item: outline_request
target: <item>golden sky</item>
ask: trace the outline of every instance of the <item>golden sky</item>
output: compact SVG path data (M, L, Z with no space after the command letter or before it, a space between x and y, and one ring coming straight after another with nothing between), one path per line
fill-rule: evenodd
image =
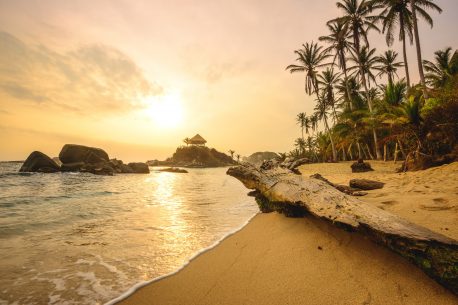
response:
M38 150L56 157L64 143L86 144L104 148L111 156L130 161L169 157L184 138L199 133L208 140L208 145L222 151L233 149L242 155L265 150L280 152L290 150L300 131L294 120L297 112L313 113L314 102L303 93L303 76L286 73L285 67L295 61L294 50L300 48L301 44L326 34L325 21L340 15L333 0L263 0L236 0L232 1L210 0L191 1L181 0L100 0L96 1L26 0L0 0L0 160L24 160L31 151ZM458 46L457 26L458 0L436 0L444 11L441 15L433 14L435 26L432 30L422 25L420 29L424 59L431 59L434 50ZM416 58L413 46L409 50L410 70L414 73L413 81L417 80ZM382 36L372 35L372 44L381 52L387 49ZM393 48L399 51L400 43Z

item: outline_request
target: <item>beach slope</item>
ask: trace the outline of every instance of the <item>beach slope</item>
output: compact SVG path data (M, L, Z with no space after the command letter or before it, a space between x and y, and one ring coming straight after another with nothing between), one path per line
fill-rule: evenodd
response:
M386 249L375 244L359 234L346 232L320 220L309 218L287 218L282 215L273 213L258 215L240 232L227 238L217 247L199 256L180 272L142 288L125 300L121 304L251 304L433 304L458 304L458 298L428 277L420 270L399 256Z

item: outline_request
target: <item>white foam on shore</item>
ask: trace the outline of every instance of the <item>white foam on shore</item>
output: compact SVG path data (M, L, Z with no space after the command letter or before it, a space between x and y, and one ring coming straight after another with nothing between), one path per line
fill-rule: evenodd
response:
M127 298L134 293L139 289L150 284L171 276L176 274L186 267L189 263L202 254L214 248L219 245L222 241L240 231L247 225L249 224L252 219L260 213L259 211L252 216L243 224L239 227L223 236L223 237L214 243L210 246L201 250L196 253L182 265L176 270L172 272L152 279L152 280L140 282L136 284L120 296L104 304L105 305L113 305Z

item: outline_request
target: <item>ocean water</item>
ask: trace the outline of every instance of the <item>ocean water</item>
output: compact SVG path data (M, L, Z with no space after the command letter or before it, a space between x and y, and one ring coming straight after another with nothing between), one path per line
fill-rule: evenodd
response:
M30 173L18 174L20 163L0 162L0 304L103 304L122 294L134 285L177 270L195 253L211 245L242 225L258 211L254 198L246 196L247 191L240 182L225 174L226 168L202 169L190 169L188 174L158 172L153 168L149 175L134 175L100 176L82 173L58 173L52 174Z

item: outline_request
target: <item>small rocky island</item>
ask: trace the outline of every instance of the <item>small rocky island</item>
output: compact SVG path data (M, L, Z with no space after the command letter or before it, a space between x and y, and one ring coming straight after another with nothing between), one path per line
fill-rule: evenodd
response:
M237 164L237 162L231 157L223 153L216 150L216 149L205 146L207 142L203 137L198 134L191 139L187 138L184 141L186 145L178 147L172 156L163 161L154 160L146 162L148 165L153 166L182 167L191 168L197 168L220 167L228 166Z
M149 166L145 163L139 162L124 164L122 160L110 159L108 155L103 149L74 144L65 144L61 150L58 159L52 159L44 153L37 151L32 152L19 170L21 172L40 172L44 173L65 172L85 172L100 175L112 175L116 173L149 173Z

